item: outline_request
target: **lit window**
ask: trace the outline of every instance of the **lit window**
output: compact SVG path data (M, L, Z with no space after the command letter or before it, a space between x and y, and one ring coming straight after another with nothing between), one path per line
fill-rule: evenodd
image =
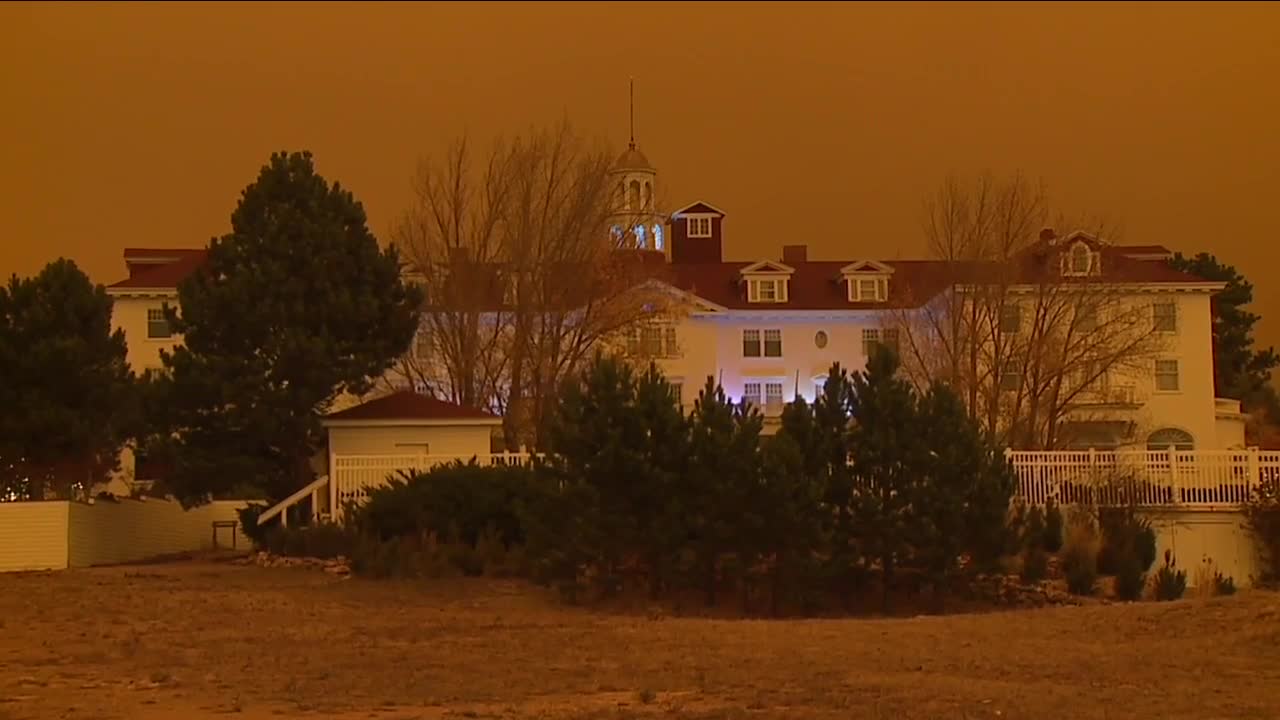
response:
M1174 359L1163 359L1155 361L1155 383L1157 391L1174 392L1180 389L1178 360Z
M761 345L760 330L743 330L743 357L761 357Z
M765 397L766 413L772 415L780 414L783 404L783 385L779 382L771 382L765 384Z
M147 311L147 337L153 339L165 339L172 337L172 332L168 320L165 315L163 308L149 308Z
M782 357L782 341L780 329L768 329L764 331L764 357Z
M1005 305L1001 307L1000 316L1000 332L1008 334L1015 334L1019 332L1021 321L1021 308L1016 305Z
M664 242L663 229L661 225L655 224L652 229L652 232L654 240L654 250L665 250Z
M642 225L637 225L634 229L636 240L636 246L640 249L647 249L646 227Z
M1153 330L1157 332L1176 332L1177 328L1177 316L1175 303L1171 302L1162 302L1153 304Z
M707 217L687 217L688 238L702 238L711 237L712 233L711 227L711 218Z
M744 383L742 400L744 404L758 406L761 401L761 384L757 382Z

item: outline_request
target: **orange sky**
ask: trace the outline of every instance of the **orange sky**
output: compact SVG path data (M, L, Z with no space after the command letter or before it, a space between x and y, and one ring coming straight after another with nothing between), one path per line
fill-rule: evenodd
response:
M481 139L568 117L583 131L626 142L626 78L637 77L638 140L655 166L670 206L704 198L725 210L727 253L735 259L777 255L782 244L809 243L813 257L921 256L920 202L949 173L1026 171L1047 181L1056 207L1070 213L1103 215L1124 225L1124 241L1214 252L1254 280L1265 341L1280 344L1280 283L1268 277L1280 258L1275 219L1280 190L1280 4L953 4L937 5L669 4L8 4L0 5L0 197L0 275L29 274L59 255L71 256L99 282L120 279L124 246L196 246L225 231L237 196L274 149L311 149L323 174L346 184L363 200L380 237L408 203L410 174L419 155L440 151L463 130Z

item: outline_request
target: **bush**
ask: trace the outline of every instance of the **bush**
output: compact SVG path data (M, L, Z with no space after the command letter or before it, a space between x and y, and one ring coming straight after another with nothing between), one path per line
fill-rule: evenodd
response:
M269 507L265 504L251 503L237 510L238 520L242 531L253 543L256 548L263 548L267 540L267 533L270 526L260 526L257 521L259 516Z
M1038 506L1032 506L1025 516L1025 524L1023 528L1022 545L1025 549L1034 546L1042 546L1045 530L1045 524L1043 510Z
M1261 579L1267 582L1280 582L1280 478L1272 477L1264 480L1255 490L1245 508L1247 523L1259 546L1264 564Z
M1236 587L1232 576L1223 576L1221 572L1216 572L1213 579L1214 595L1234 595L1236 591Z
M1157 601L1170 601L1182 598L1186 589L1186 572L1176 568L1176 562L1170 551L1165 551L1164 564L1156 574L1154 582L1154 594Z
M474 462L467 464L457 462L435 467L427 471L411 475L402 474L369 493L367 501L352 513L352 524L360 533L383 540L405 537L419 537L424 533L432 533L437 537L475 547L486 528L492 528L505 546L524 544L526 532L521 518L523 510L531 504L543 485L534 482L529 468L505 466L481 466Z
M1063 545L1063 534L1064 526L1063 515L1059 506L1054 500L1050 499L1046 505L1044 516L1044 527L1043 546L1045 551L1049 553L1057 553Z
M1020 575L1021 580L1026 583L1033 583L1038 582L1047 576L1049 556L1039 544L1032 544L1025 549L1022 556L1022 565Z
M1069 530L1061 554L1063 572L1066 578L1069 592L1078 595L1092 595L1097 577L1098 540L1095 529L1088 521L1076 522Z
M354 545L354 537L352 533L340 526L332 524L321 524L316 526L288 527L273 526L266 530L264 540L259 548L277 555L329 559L341 556L350 556Z
M1141 567L1136 552L1124 552L1118 560L1115 575L1115 594L1118 599L1129 601L1139 600L1146 581L1146 576Z
M1144 573L1150 569L1156 558L1156 540L1154 530L1146 519L1138 516L1131 508L1105 508L1099 511L1099 523L1102 533L1102 544L1099 550L1097 562L1098 571L1105 575L1115 575L1126 555L1133 554L1139 573Z

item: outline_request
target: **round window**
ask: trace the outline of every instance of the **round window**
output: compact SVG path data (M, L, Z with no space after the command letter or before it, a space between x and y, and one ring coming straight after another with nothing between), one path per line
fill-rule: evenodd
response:
M828 334L824 331L820 330L815 333L814 341L817 348L821 349L825 348L828 342Z

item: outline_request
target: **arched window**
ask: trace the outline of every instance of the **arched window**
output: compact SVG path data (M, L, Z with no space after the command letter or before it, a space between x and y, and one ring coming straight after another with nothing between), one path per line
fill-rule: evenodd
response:
M1153 432L1148 436L1147 445L1148 450L1159 451L1167 450L1171 447L1180 451L1194 450L1194 439L1192 435L1183 430L1175 428L1163 428Z
M664 244L663 231L661 224L654 224L652 230L654 241L654 250L665 250Z
M1070 248L1064 261L1062 270L1064 275L1081 276L1096 274L1095 264L1096 260L1094 251L1084 242L1077 242Z
M643 186L642 199L642 203L641 207L648 210L652 204L652 195L650 183L646 182Z
M630 210L636 210L640 208L640 203L641 185L639 181L634 180L630 183L629 200L627 207Z

